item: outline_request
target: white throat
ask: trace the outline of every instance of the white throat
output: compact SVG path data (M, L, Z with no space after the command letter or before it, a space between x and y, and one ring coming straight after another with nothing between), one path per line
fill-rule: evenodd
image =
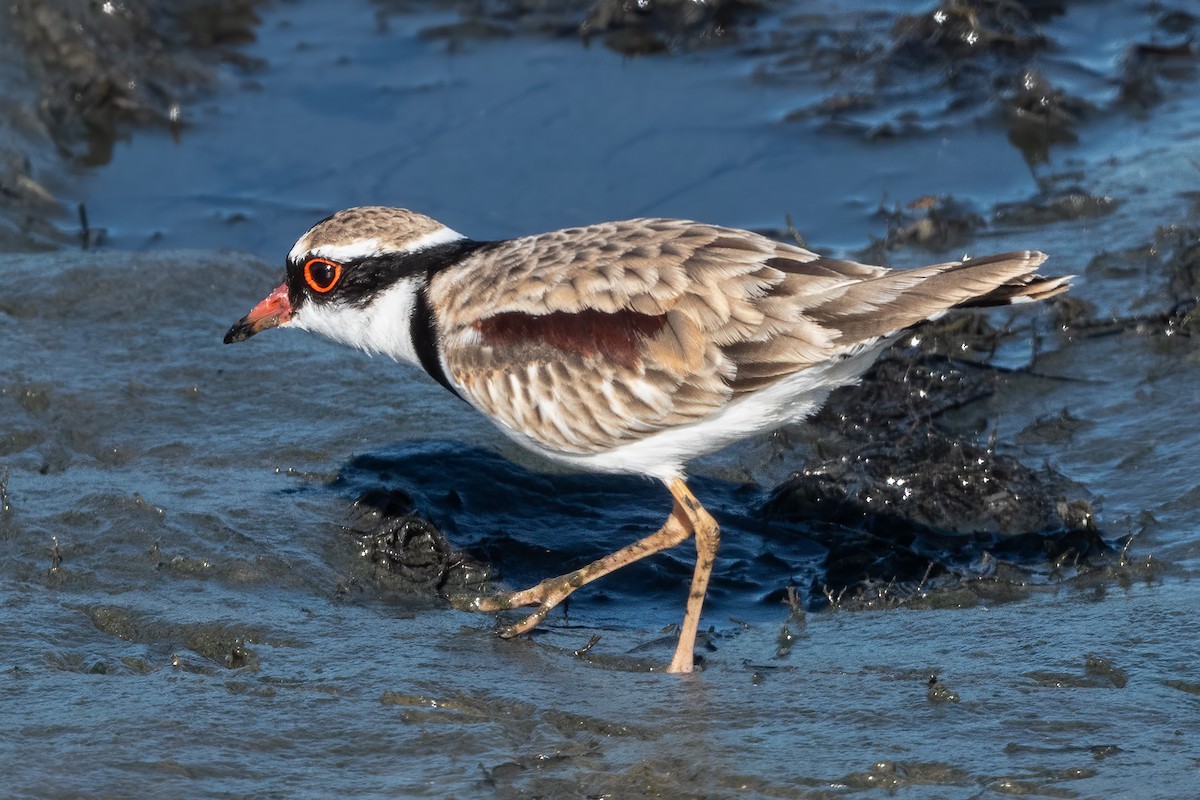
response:
M335 341L352 346L373 354L377 353L415 364L419 363L411 331L411 320L416 307L417 295L424 281L417 275L399 281L380 294L367 306L355 307L338 303L322 303L310 300L298 309L286 325L320 334Z

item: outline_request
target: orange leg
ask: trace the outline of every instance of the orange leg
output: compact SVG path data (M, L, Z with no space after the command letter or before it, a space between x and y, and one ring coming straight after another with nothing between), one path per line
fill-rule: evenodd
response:
M469 610L484 611L501 611L528 605L539 605L538 609L523 620L502 629L499 634L506 639L530 631L545 619L548 613L577 589L628 564L681 543L692 534L687 513L676 503L671 515L659 531L576 570L561 576L547 579L530 588L504 595L473 599L468 605Z
M716 522L694 497L680 477L666 483L675 500L671 515L659 531L570 573L545 580L530 588L508 594L485 598L473 598L457 605L465 610L480 611L501 611L528 605L538 605L537 610L519 622L501 629L500 635L507 639L527 632L542 622L550 611L577 589L628 564L681 543L694 533L697 538L697 560L685 616L676 650L668 671L674 673L691 672L693 667L695 641L703 602L719 543L719 529Z
M701 505L692 494L682 479L676 478L668 486L676 500L677 507L682 507L689 516L689 521L696 537L697 558L683 622L676 650L667 671L671 673L687 673L693 670L695 641L703 603L720 541L719 527L716 521Z

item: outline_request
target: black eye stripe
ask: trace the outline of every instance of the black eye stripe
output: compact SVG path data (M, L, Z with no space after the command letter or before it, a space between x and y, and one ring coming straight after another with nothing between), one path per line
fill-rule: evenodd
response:
M340 263L320 256L310 254L288 261L287 276L291 300L294 306L310 301L342 303L361 308L398 280L412 276L427 279L435 273L460 261L473 253L498 243L482 242L463 239L413 252L384 254L350 259ZM318 268L318 263L326 263L340 269L340 274L332 284L324 282L325 276L312 271Z

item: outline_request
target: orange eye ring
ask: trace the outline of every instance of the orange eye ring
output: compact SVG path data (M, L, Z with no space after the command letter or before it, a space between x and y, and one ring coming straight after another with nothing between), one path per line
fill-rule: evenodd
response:
M342 276L342 264L323 258L312 258L304 264L303 275L305 282L310 289L320 294L325 294L331 291L337 284Z

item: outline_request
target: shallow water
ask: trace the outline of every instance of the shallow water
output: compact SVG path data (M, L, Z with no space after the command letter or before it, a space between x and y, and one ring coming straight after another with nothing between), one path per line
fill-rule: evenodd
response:
M1108 541L1128 548L1139 569L1106 568L1011 591L1009 602L795 615L778 600L785 587L821 585L826 551L804 526L771 520L761 509L769 488L806 461L804 435L756 439L696 465L694 487L726 531L705 619L704 671L685 679L645 671L668 660L691 569L686 547L599 582L531 639L498 641L491 618L450 610L430 592L402 595L364 580L357 540L347 530L355 497L368 488L402 489L451 539L519 586L566 570L658 526L669 507L665 491L646 481L544 473L430 381L410 370L284 331L225 348L223 331L275 284L282 255L311 222L338 207L363 203L407 204L482 239L645 213L780 229L789 214L812 247L847 256L888 235L890 213L925 195L952 195L982 219L955 241L885 252L897 266L1027 246L1052 253L1051 271L1081 274L1074 293L1107 315L1155 315L1177 302L1159 263L1130 253L1088 266L1103 251L1171 252L1174 234L1195 241L1199 116L1193 56L1157 78L1161 102L1133 109L1117 101L1129 44L1172 39L1149 11L1114 2L1072 4L1040 27L1056 45L1030 57L1050 81L1094 105L1065 144L1031 167L1009 140L1001 106L921 70L875 84L872 58L811 62L804 32L874 51L888 41L894 16L885 6L800 4L763 16L732 46L631 60L570 37L453 41L421 35L453 13L386 14L367 4L305 1L269 8L249 54L261 69L227 68L215 95L186 109L181 136L142 131L117 144L111 164L79 174L78 195L108 239L99 251L7 255L0 305L0 476L4 482L0 607L0 710L11 734L0 739L9 796L516 797L835 797L883 787L896 797L1185 797L1195 793L1200 719L1196 598L1200 361L1195 339L1149 324L1103 336L1055 331L1050 311L1024 313L994 362L1015 369L1030 363L1030 337L1041 338L1035 370L1009 373L996 392L949 415L947 427L996 435L1001 451L1058 469L1093 502ZM1018 223L999 211L1067 188L1118 201L1104 215ZM875 92L874 106L834 119L788 115L849 92ZM957 700L930 689L934 673Z
M896 142L876 155L888 168L848 171L844 166L864 150L862 143L780 122L787 112L819 90L816 76L784 86L753 75L756 62L724 50L663 59L622 59L599 46L582 47L576 39L461 43L449 54L447 44L422 38L422 31L454 19L453 14L392 16L383 34L364 2L349 14L339 5L302 4L264 22L260 41L249 51L269 61L264 73L224 74L225 91L214 102L183 110L202 133L185 131L180 145L167 136L139 135L133 144L118 147L102 179L85 190L93 224L108 227L115 246L240 247L272 259L279 258L280 232L292 238L329 210L387 199L423 211L478 239L509 236L598 220L658 215L719 220L742 227L782 226L787 213L822 247L853 247L873 231L871 217L885 197L912 198L939 188L952 193L967 185L988 197L1019 199L1028 191L1031 179L1018 151L989 143L995 132L974 129L932 144L937 155L927 158L930 141Z

